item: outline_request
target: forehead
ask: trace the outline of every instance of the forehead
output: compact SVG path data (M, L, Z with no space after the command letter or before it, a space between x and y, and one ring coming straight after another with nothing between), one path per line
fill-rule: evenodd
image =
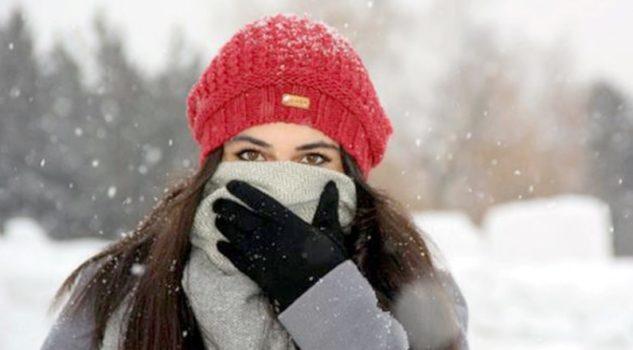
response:
M269 123L256 125L243 130L236 135L246 135L258 138L272 144L281 143L301 143L319 141L325 141L337 145L338 143L319 130L307 125L293 123L279 122Z

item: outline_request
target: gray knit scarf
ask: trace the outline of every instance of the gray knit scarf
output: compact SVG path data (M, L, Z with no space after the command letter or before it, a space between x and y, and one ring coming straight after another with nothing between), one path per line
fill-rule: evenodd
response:
M348 231L356 209L356 192L352 179L343 173L323 168L290 161L262 162L248 162L234 161L220 163L212 178L205 186L204 197L197 210L191 234L192 250L182 281L183 288L190 301L207 349L296 349L292 339L274 315L270 303L257 284L234 267L231 262L216 249L216 241L226 239L214 225L215 215L211 208L213 201L222 196L246 205L227 191L225 186L231 179L241 179L260 189L286 206L305 221L311 222L324 186L330 180L334 180L339 191L339 215L341 223Z
M334 180L339 192L339 218L345 232L349 233L351 223L356 210L356 190L352 179L343 173L315 166L289 161L255 162L232 161L219 163L215 173L205 186L202 199L197 209L191 233L192 250L182 278L182 287L189 300L203 337L206 348L227 350L262 349L283 350L296 348L290 336L277 319L267 298L256 283L236 268L216 248L217 240L226 240L214 224L215 214L211 208L214 200L221 197L231 198L241 204L246 205L224 187L232 179L243 180L258 188L274 198L307 222L311 222L324 186L330 180ZM101 350L117 350L125 300L108 321Z
M339 215L342 226L350 225L356 207L355 187L351 178L343 173L319 167L288 161L266 162L245 162L236 161L220 163L212 178L205 186L204 195L195 215L191 237L193 247L182 281L183 288L190 301L207 349L296 349L290 336L276 318L269 302L257 284L234 267L231 262L216 249L217 240L226 240L214 225L215 215L211 208L213 201L222 196L245 204L229 193L225 186L231 179L241 179L260 189L286 206L305 221L311 222L321 193L327 181L334 180L339 191Z

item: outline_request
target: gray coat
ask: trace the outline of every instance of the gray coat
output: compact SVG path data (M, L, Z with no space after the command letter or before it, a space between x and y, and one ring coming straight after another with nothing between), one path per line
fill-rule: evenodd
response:
M375 293L371 286L351 260L347 260L328 273L298 299L279 315L279 319L299 347L304 350L331 349L409 349L409 344L407 334L401 324L388 312L384 312L378 307ZM45 340L41 350L61 350L90 349L90 336L94 329L94 323L90 308L84 308L77 317L71 318L65 316L63 310ZM468 312L466 302L449 272L441 272L440 276L450 295L456 295L455 312L459 321L459 335L462 343L460 349L468 350L467 335ZM84 283L86 279L81 274L77 284Z

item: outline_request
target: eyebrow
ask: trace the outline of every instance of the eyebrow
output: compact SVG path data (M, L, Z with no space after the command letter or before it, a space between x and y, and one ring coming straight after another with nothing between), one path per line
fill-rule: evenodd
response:
M326 148L331 148L339 151L339 147L333 144L327 143L323 141L319 141L315 142L309 143L296 147L295 150L300 151L308 150L321 147ZM247 141L262 147L267 148L273 147L270 144L262 140L246 135L239 135L230 139L229 142L243 141Z

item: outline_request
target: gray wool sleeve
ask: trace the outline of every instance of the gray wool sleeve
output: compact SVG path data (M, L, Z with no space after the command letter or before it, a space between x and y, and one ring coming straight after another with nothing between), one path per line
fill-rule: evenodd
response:
M91 338L95 328L92 305L80 309L77 314L72 317L67 314L68 301L62 309L44 341L41 350L76 350L95 349L91 345ZM96 271L96 265L93 264L82 271L77 278L74 285L71 290L71 295L68 300L73 300L79 289L85 285L90 279L89 277Z
M469 350L468 333L468 324L469 314L467 302L458 284L450 271L443 271L439 273L440 279L445 287L449 295L455 297L453 305L458 324L457 337L459 350Z
M304 350L329 349L333 350L340 349L408 349L409 345L406 332L402 326L391 314L380 309L374 290L359 270L353 261L348 259L324 276L289 306L279 314L279 319L297 344Z

